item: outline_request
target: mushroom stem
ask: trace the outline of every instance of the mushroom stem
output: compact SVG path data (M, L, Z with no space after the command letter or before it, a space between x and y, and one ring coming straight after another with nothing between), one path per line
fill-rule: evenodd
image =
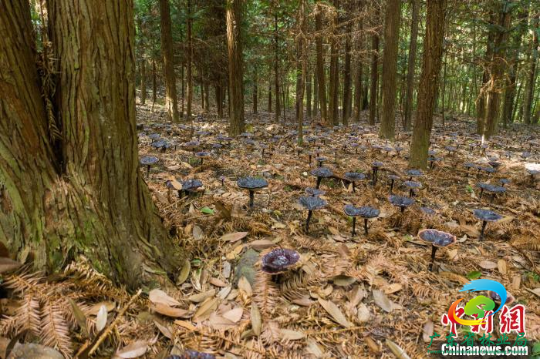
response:
M150 167L152 166L148 165L147 168L147 178L149 178L150 172Z
M404 213L405 208L406 207L402 206L400 208L401 213Z
M374 187L375 186L377 181L377 169L375 166L373 169L372 182Z
M483 240L484 238L484 234L487 223L487 221L483 221L483 222L480 235L479 240Z
M353 194L355 191L355 183L356 182L352 181L352 186Z
M356 217L352 217L352 236L355 236L356 222Z
M322 177L317 177L316 189L319 189L320 184L322 180Z
M393 192L394 183L394 179L391 179L390 190L390 194L394 193Z
M409 196L412 197L414 196L414 190L411 188L409 192Z
M253 208L254 204L254 191L250 190L249 193L250 200L249 201L249 207L250 209Z
M364 229L365 235L368 235L368 220L366 217L364 220Z
M309 209L307 218L306 223L306 234L310 233L309 232L309 225L311 218L312 215L312 211L310 210Z
M204 159L201 157L200 166L204 165L203 164Z
M432 272L433 268L433 266L435 258L436 250L437 252L437 247L432 245L431 262L429 266L429 271Z
M479 198L481 201L483 193L484 189L482 188L480 192Z

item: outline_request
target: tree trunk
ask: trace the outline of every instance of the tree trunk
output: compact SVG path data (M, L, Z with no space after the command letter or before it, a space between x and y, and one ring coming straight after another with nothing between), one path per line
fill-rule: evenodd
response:
M313 116L316 117L318 113L318 107L319 109L318 100L318 96L319 98L318 91L318 78L316 73L314 73L313 76Z
M409 131L412 123L412 114L414 91L414 83L416 59L417 41L419 17L420 0L411 0L412 12L412 18L408 62L407 85L404 114L404 119L403 126L405 131Z
M397 82L397 69L398 47L399 34L401 11L401 0L388 0L385 21L385 43L383 57L383 63L382 84L384 84L383 91L383 101L380 132L379 135L381 138L393 140L395 135L395 109Z
M413 168L426 168L431 133L433 122L433 113L437 97L437 92L442 60L446 4L446 0L427 0L427 9L426 32L424 40L424 47L422 71L420 79L418 98L418 103L412 138L410 153L409 166Z
M332 30L332 36L330 42L330 64L329 87L329 116L332 124L335 126L339 125L339 104L338 100L339 88L339 43L337 31L338 23L338 16L337 12L339 8L339 0L333 0L333 2L336 12L333 16L331 24Z
M306 69L306 76L307 74L306 81L306 102L307 118L309 121L312 117L313 110L312 107L312 87L311 66L308 64L306 64L307 68ZM305 61L309 61L308 57Z
M272 111L272 91L271 82L269 79L268 88L268 112L271 113Z
M223 111L223 103L222 88L221 84L216 84L215 86L215 90L216 104L218 115L219 118L222 119L224 114Z
M278 24L278 18L277 7L274 14L274 69L275 81L274 85L275 93L275 121L279 123L280 114L281 110L280 103L280 98L279 75L279 47Z
M304 110L303 106L305 83L306 83L307 67L306 40L307 32L306 17L306 0L300 0L298 15L299 30L298 43L298 55L297 61L300 65L300 74L299 83L297 89L297 95L296 104L298 113L297 117L298 135L298 145L302 145L303 141L303 118Z
M157 101L157 76L156 61L155 58L152 62L152 102L153 100L152 107L152 112Z
M379 38L379 34L375 31L372 36L372 48L371 75L370 91L369 114L369 124L374 126L376 121L377 105L378 76ZM380 10L377 4L374 2L375 11L374 20L378 25L380 14Z
M317 2L316 9L315 21L316 31L316 56L318 99L319 106L321 115L321 119L323 123L328 123L327 105L326 96L325 73L324 69L323 38L321 33L322 31L322 8Z
M352 104L351 72L351 38L352 22L347 27L347 31L345 49L344 79L343 87L343 124L348 126L348 121L351 116Z
M536 79L536 71L539 47L539 39L538 32L540 28L539 25L539 15L534 15L531 23L533 30L533 35L532 42L530 46L530 57L527 72L527 78L525 90L525 94L523 108L523 122L527 124L532 124L532 112L534 97L534 91Z
M135 117L135 76L133 6L130 1L118 0L110 8L109 3L61 0L49 0L48 9L57 78L47 78L41 83L35 62L35 44L31 25L29 2L0 2L0 90L3 94L0 100L0 179L4 186L0 219L0 239L20 261L31 261L35 269L57 270L82 253L96 268L111 278L134 288L144 282L143 259L153 259L169 273L177 272L178 250L167 236L154 209L147 187L139 174ZM54 79L56 83L55 99L41 97L41 90L49 87Z
M244 132L244 100L243 96L244 92L243 81L243 48L241 31L243 4L243 0L227 0L226 18L227 20L227 42L228 48L229 70L230 116L230 126L229 131L231 136L236 136Z
M495 33L496 21L494 12L491 10L489 22L490 26L488 32L486 49L484 70L482 78L482 84L476 105L477 109L477 134L484 134L485 126L486 105L487 95L487 89L489 85L489 76L490 78L488 63L492 58L494 49Z
M146 102L147 93L146 86L146 61L144 58L140 61L141 65L140 64L141 72L141 103L143 106Z
M191 119L192 115L193 89L193 38L192 29L193 25L192 12L192 0L187 0L187 40L188 44L187 49L186 63L187 71L187 84L186 117L188 121Z
M258 113L258 79L256 73L257 69L255 69L255 73L253 87L252 101L253 103L253 113L256 114Z
M489 139L493 135L497 133L498 127L501 92L504 87L504 75L506 68L506 60L505 56L506 50L503 44L506 43L508 36L508 30L511 20L511 7L509 7L510 2L499 3L500 8L498 14L498 20L494 45L493 55L490 67L490 78L487 96L484 133L483 134L485 139Z
M363 36L359 40L355 41L356 45L355 46L357 53L355 57L355 64L354 66L356 70L354 78L354 118L357 123L360 119L360 115L362 110L362 103L364 94L363 91L362 76L363 78L363 66L361 58L360 53L363 48ZM358 24L358 32L361 34L363 30L363 22L361 19Z
M159 0L160 15L161 23L161 39L162 55L164 67L164 74L166 90L166 104L168 120L176 122L179 120L179 116L177 102L176 79L174 69L174 64L173 43L169 0Z

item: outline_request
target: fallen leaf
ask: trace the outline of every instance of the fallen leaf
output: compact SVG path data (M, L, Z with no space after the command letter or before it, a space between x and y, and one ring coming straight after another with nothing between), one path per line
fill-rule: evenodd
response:
M490 270L493 269L497 268L497 264L494 262L486 260L483 260L478 263L481 268Z
M426 342L430 342L431 338L429 337L432 336L434 331L434 323L430 320L427 321L423 328L423 341Z
M238 284L238 289L243 291L247 294L245 295L251 296L252 294L252 288L248 280L243 276L239 279Z
M410 358L407 354L402 348L392 341L388 339L386 339L386 344L397 358L400 359L410 359Z
M193 302L198 303L202 302L208 298L209 298L215 295L216 292L215 289L211 289L211 290L193 295L189 297L188 298L189 301Z
M149 292L149 298L152 303L159 304L163 304L169 306L178 306L182 303L179 302L175 299L171 297L163 291L159 289L153 289L153 290Z
M237 232L235 233L230 233L222 236L221 239L222 241L231 242L235 242L240 240L246 237L249 233L247 232Z
M160 323L158 320L154 320L154 324L157 326L159 330L166 338L171 339L173 338L173 334L172 329L168 326L170 325Z
M189 276L191 269L191 262L187 259L185 259L182 268L179 275L177 279L177 283L175 284L179 285L183 284L187 279Z
M302 339L306 337L305 333L298 331L286 329L280 329L280 336L283 341L291 341L298 340Z
M364 338L369 349L371 353L375 354L379 354L381 350L380 349L378 344L369 336L368 336Z
M398 283L394 283L384 287L384 293L386 294L390 294L395 293L401 290L402 289L402 285Z
M256 240L250 243L249 245L254 249L259 251L262 250L276 246L274 245L276 244L267 239L262 239L260 240Z
M161 303L157 303L150 306L150 309L160 314L173 318L184 318L188 316L188 311L187 311L183 309L171 307L167 305Z
M204 233L202 229L198 226L196 224L193 228L193 236L195 240L202 240L200 239L204 238Z
M255 335L258 336L261 334L262 328L262 320L261 315L256 303L252 302L251 307L251 319L252 329Z
M332 317L337 323L347 328L351 327L352 325L346 318L337 305L331 301L327 301L320 298L318 298L318 300L321 305Z
M375 289L374 291L373 289L373 296L375 303L385 311L389 313L393 311L394 307L394 303L388 298L384 292Z
M99 333L105 326L107 322L108 315L107 308L105 305L102 305L97 315L96 322L96 328Z
M504 275L508 274L507 273L507 264L505 260L503 259L499 259L497 264L499 272Z
M359 321L362 322L368 322L371 316L370 312L368 308L365 304L361 303L358 308L358 311L357 316Z
M228 311L223 314L223 317L235 323L239 322L242 317L243 313L243 308L239 307Z
M136 341L119 350L116 352L113 358L119 358L126 359L137 358L144 355L148 349L148 342L144 341Z
M343 286L343 287L351 285L355 283L356 282L356 278L347 276L345 275L339 275L335 277L334 276L333 283L338 286Z
M193 321L195 322L199 322L204 320L208 318L212 311L216 309L220 300L217 298L210 299L210 298L203 302L201 306L195 313L193 317Z
M21 263L18 262L6 257L0 257L0 273L3 273L11 271L21 266Z

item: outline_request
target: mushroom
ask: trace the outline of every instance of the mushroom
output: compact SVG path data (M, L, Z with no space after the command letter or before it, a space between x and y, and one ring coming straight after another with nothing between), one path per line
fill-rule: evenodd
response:
M333 172L328 168L326 167L319 167L311 171L312 175L317 177L316 187L314 188L318 189L322 180L322 178L328 178L333 176Z
M309 233L309 224L311 219L312 213L313 210L317 210L322 208L326 206L327 202L319 197L314 196L310 196L308 197L300 197L299 202L302 206L308 210L308 214L306 222L306 233Z
M401 214L402 213L403 213L405 209L411 205L415 202L414 199L408 197L396 195L390 195L389 200L394 206L400 207Z
M500 303L501 302L501 298L498 293L497 293L493 291L488 291L488 294L489 298L496 302ZM507 292L507 296L505 301L505 305L509 305L513 303L515 300L514 296L511 293Z
M322 190L314 188L311 188L309 187L305 189L305 191L308 195L315 196L320 196L325 194L326 192Z
M406 171L407 176L409 176L409 180L412 180L413 177L418 177L423 176L423 172L421 170L415 169L410 169Z
M503 217L502 216L490 210L482 209L474 209L473 212L475 217L483 221L480 235L479 240L483 240L484 236L484 232L487 224L487 222L495 222L501 219Z
M215 355L206 353L199 352L194 350L188 350L190 349L186 350L182 354L178 355L176 354L170 355L165 359L216 359Z
M262 265L261 269L265 272L271 274L276 274L284 272L292 266L297 263L300 258L299 253L294 250L290 249L281 248L277 248L264 255L262 259Z
M249 202L249 208L253 208L254 202L254 193L256 190L264 188L268 186L268 182L262 178L249 177L246 177L238 179L237 184L240 188L247 189L249 190L250 201Z
M394 185L395 181L400 179L400 177L396 175L392 174L388 175L388 177L391 181L390 186L390 194L394 193L393 192Z
M151 166L159 162L159 159L157 157L153 156L144 156L140 159L140 163L143 165L147 166L147 177L149 177L150 171Z
M372 182L373 186L375 186L378 178L378 174L379 168L380 168L385 165L382 162L376 161L372 163Z
M410 181L411 180L403 182L403 184L404 186L409 188L409 196L412 197L415 195L414 189L418 188L422 188L422 186L420 182Z
M432 244L431 262L429 266L429 271L432 271L436 252L438 248L443 248L453 244L456 242L456 237L446 232L440 231L433 229L425 229L418 232L418 237L423 241Z
M187 195L194 193L201 187L203 186L202 182L200 180L196 179L188 179L190 180L183 181L182 184L182 189L178 191L179 198L183 197L182 196L182 193L185 193Z
M366 175L362 173L356 172L346 172L344 178L353 184L352 185L353 192L355 192L355 182L357 181L364 180L366 177Z
M208 157L210 155L209 153L204 151L200 151L200 152L195 153L195 156L199 158L200 158L200 166L204 165L203 164L204 158Z
M526 170L530 176L532 184L533 182L534 184L535 176L537 176L539 173L540 175L540 164L538 163L526 163L525 166Z
M371 207L367 206L359 207L355 207L349 204L344 207L344 210L347 215L351 217L353 221L352 226L352 236L356 235L355 234L356 222L356 217L362 217L364 220L364 231L367 236L368 234L368 220L372 218L376 218L380 213L378 209Z

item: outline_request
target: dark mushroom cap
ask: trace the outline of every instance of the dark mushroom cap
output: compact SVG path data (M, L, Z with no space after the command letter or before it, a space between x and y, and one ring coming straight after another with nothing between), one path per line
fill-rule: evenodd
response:
M273 250L267 254L263 256L262 261L262 271L273 274L282 272L286 270L291 266L295 264L300 258L299 252L290 249L278 248Z
M363 207L356 208L356 215L367 219L374 218L378 217L380 213L379 209L374 208L369 206L361 206Z
M204 151L200 151L200 152L195 153L195 156L200 157L208 157L210 154L209 153Z
M501 300L500 296L495 292L493 291L488 291L489 298L496 302L500 302ZM515 301L515 299L512 295L511 293L507 292L507 298L505 304L508 305L509 305Z
M140 159L140 163L143 165L152 165L160 161L159 160L157 157L153 156L144 156Z
M478 168L478 165L474 163L468 162L466 164L465 162L463 166L466 168Z
M319 167L311 171L311 173L313 176L326 178L334 176L333 175L333 173L329 168L325 167Z
M264 179L263 178L249 177L244 177L237 180L237 184L240 188L247 189L252 189L250 190L264 188L268 186L268 182Z
M324 195L326 192L322 190L314 188L309 188L309 187L305 189L305 191L306 193L312 196L317 196Z
M172 146L171 145L167 140L161 139L152 143L151 146L157 149L162 149L162 148L166 149Z
M405 196L395 195L391 195L390 197L389 195L389 200L394 206L403 207L407 207L413 204L416 201L413 199Z
M497 171L492 167L479 167L479 169L483 171L489 173L493 173Z
M196 179L188 179L190 180L183 181L182 184L182 189L186 191L191 191L189 192L195 191L199 188L203 186L203 184L200 180Z
M355 172L347 172L346 174L345 172L345 177L347 180L354 181L364 180L366 177L367 176L363 173Z
M187 148L194 148L199 146L201 144L197 141L190 141L183 144L183 146Z
M420 182L412 181L407 181L403 182L403 185L410 188L421 188L422 186Z
M388 176L389 179L394 180L399 180L400 178L398 175L390 174Z
M489 165L496 169L501 166L501 163L497 161L489 161L489 163L488 161Z
M320 156L322 157L317 157L316 160L318 162L323 162L327 161L327 158L325 157Z
M149 138L153 140L157 140L160 139L161 136L157 133L153 133L147 136L149 137Z
M446 247L456 242L456 237L449 233L432 229L425 229L418 232L418 237L422 240L431 244L438 247Z
M310 196L308 197L300 197L299 202L300 204L308 210L315 210L320 209L326 206L327 202L319 197L315 196Z
M406 174L411 177L423 176L423 172L420 170L416 169L410 169L406 171Z
M384 165L384 163L379 161L376 161L372 163L372 167L377 168L383 167Z
M449 152L454 152L456 151L456 147L454 146L446 146L445 149Z
M511 180L506 178L502 178L498 181L500 181L500 183L505 184L505 185L511 183Z
M344 211L348 216L355 217L360 215L360 208L354 206L350 204L348 204L344 206Z
M483 221L495 222L503 218L502 216L490 210L480 209L474 209L473 212L475 217Z

